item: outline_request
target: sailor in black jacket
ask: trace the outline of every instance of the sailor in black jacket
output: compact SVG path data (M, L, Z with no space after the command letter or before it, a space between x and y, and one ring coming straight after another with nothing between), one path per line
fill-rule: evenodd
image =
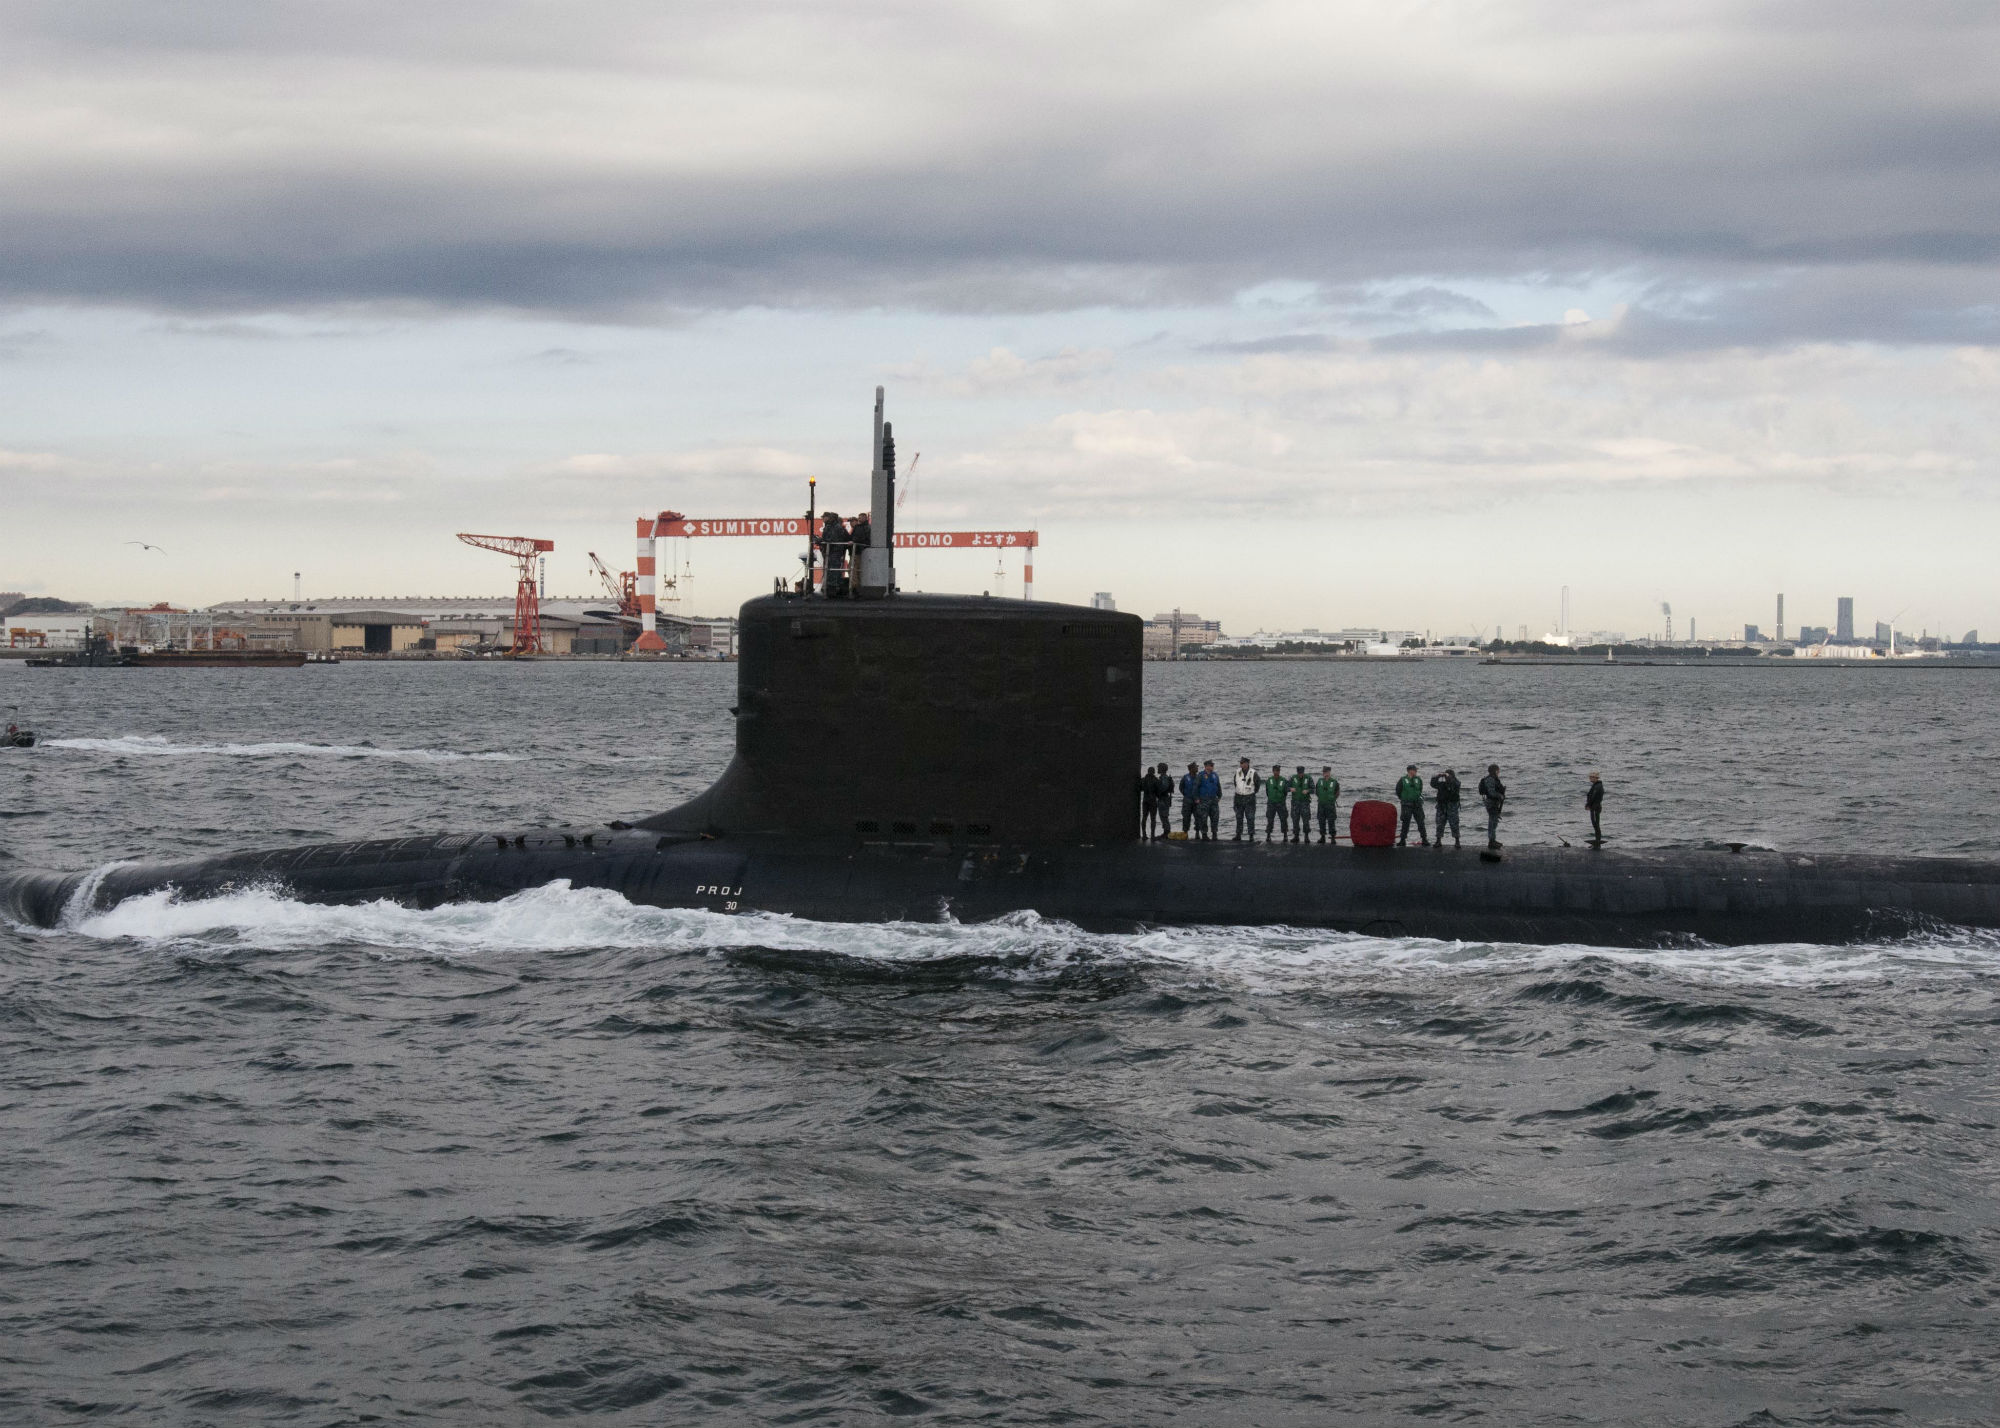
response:
M1461 798L1461 784L1454 770L1449 769L1431 778L1430 784L1436 792L1437 846L1441 847L1448 823L1455 847L1461 846L1459 828L1459 809Z
M1479 783L1478 790L1487 812L1489 848L1497 848L1502 846L1496 835L1506 796L1506 789L1500 777L1498 764L1489 764L1487 774Z

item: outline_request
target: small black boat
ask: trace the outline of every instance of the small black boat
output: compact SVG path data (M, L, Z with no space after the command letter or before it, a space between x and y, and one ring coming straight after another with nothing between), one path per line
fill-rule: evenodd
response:
M30 668L127 667L134 662L131 652L115 646L109 638L99 633L93 632L86 635L82 648L57 654L30 658L26 662Z

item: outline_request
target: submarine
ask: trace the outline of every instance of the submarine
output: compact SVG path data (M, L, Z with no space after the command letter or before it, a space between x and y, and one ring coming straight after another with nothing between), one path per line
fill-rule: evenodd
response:
M741 606L734 756L712 787L677 808L584 831L500 828L0 878L0 911L21 923L54 928L130 898L166 890L190 900L264 887L310 903L388 901L419 908L504 897L557 882L616 892L636 904L841 921L986 920L1027 911L1099 932L1193 925L1274 925L1447 940L1641 947L1681 944L1838 943L1959 927L2000 928L2000 862L1726 849L1527 848L1486 855L1390 847L1142 840L1135 776L1142 763L1142 622L1133 615L1054 603L900 592L894 574L895 447L877 388L871 497L877 519L866 547L833 553L839 565Z

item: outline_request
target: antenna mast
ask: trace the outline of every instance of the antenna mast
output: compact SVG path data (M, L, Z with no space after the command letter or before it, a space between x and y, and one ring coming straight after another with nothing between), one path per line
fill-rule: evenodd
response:
M871 537L869 548L856 552L859 563L857 574L858 593L886 597L894 592L893 544L895 509L895 450L892 426L884 420L884 388L877 386L875 396L873 459L870 520Z

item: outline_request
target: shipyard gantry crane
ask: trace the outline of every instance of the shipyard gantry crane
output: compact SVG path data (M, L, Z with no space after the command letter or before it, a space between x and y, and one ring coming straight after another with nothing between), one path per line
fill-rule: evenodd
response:
M621 572L615 577L598 555L594 552L587 552L590 563L595 573L611 597L617 604L617 613L623 616L638 616L639 604L636 589L636 576L634 572Z
M657 631L656 541L667 539L726 537L791 537L806 540L810 549L816 527L815 516L762 518L690 518L675 510L663 510L654 517L637 518L636 587L641 633L632 650L655 653L668 647ZM1035 530L920 531L892 531L891 544L898 549L958 549L973 548L1018 549L1024 553L1022 599L1033 600L1035 554L1040 536ZM824 574L823 567L813 564L810 579L818 586ZM670 591L675 582L670 577L657 583Z
M509 556L519 562L513 640L508 653L516 656L539 653L542 646L539 616L539 598L536 577L537 556L555 549L553 540L537 538L458 533L457 539L469 545Z

